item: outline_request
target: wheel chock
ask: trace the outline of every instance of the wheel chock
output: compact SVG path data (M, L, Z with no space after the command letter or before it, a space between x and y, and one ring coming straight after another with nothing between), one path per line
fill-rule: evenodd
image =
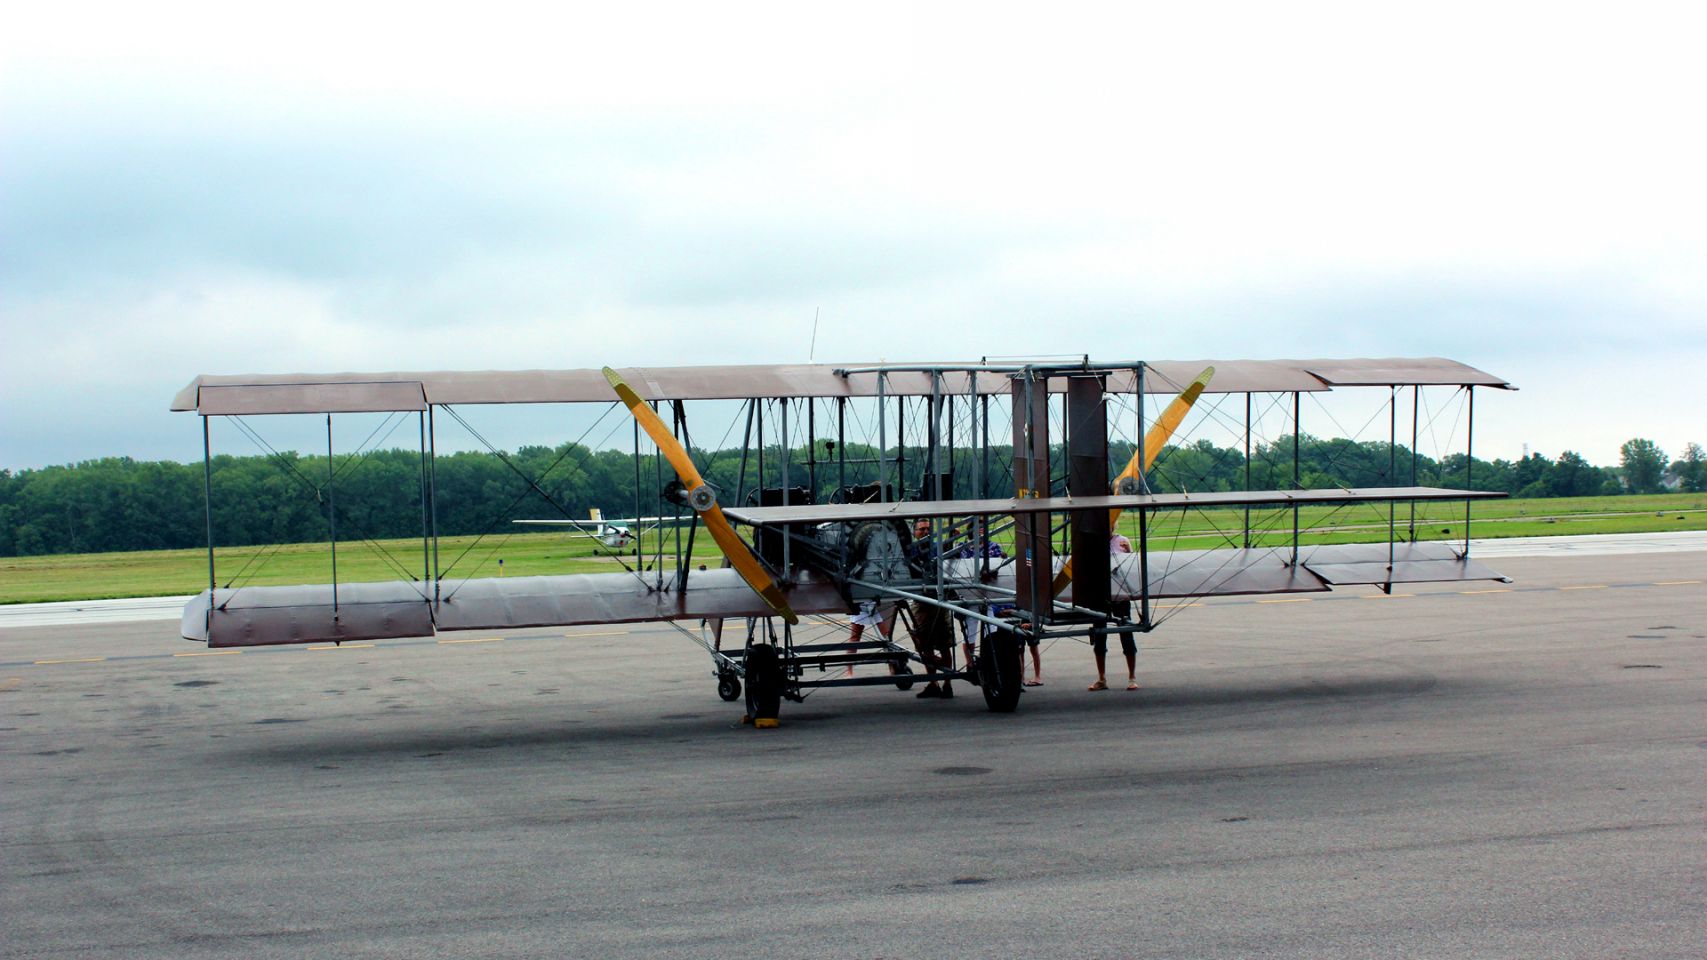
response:
M758 718L753 720L753 726L757 729L773 729L780 726L778 718Z

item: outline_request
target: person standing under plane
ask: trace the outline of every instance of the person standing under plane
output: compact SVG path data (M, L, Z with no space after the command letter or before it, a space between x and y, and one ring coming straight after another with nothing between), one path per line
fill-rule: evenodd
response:
M861 602L859 609L850 619L851 626L849 640L850 645L860 643L865 627L872 626L877 627L884 640L891 640L897 609L892 606L887 615L879 614L877 600L866 600ZM850 678L854 676L854 665L850 662L845 669L844 676ZM850 647L849 653L857 653L857 647Z
M1093 692L1107 690L1106 669L1107 637L1105 633L1094 634L1092 643L1098 679L1086 689ZM1128 628L1120 631L1122 648L1128 668L1127 692L1140 689L1135 677L1137 645L1134 632ZM1127 537L1115 532L1110 538L1109 547L1111 555L1132 554L1132 545ZM1122 600L1111 603L1110 613L1122 620L1131 620L1131 600Z
M939 606L915 600L911 606L913 639L928 676L952 670L953 616ZM925 565L935 563L939 552L931 531L929 519L919 519L914 525L912 550L915 562ZM950 681L932 679L916 696L920 698L953 698Z
M992 628L989 624L964 615L958 615L962 636L963 658L968 670L972 670L978 645ZM1025 686L1042 686L1040 652L1035 636L1028 635L1033 667L1033 678L1024 681ZM985 615L998 618L1015 608L1013 603L1004 601L987 603L983 609ZM990 539L986 544L984 556L992 560L1005 560L1007 555L999 543ZM969 542L953 555L958 559L978 559L977 542ZM997 563L992 569L1001 566Z

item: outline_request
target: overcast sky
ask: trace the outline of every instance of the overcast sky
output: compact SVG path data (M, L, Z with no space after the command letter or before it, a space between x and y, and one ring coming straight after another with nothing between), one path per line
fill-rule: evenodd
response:
M1576 451L1611 464L1624 438L1650 436L1673 455L1707 431L1707 136L1702 15L1686 7L1473 4L1399 9L1372 4L903 6L776 4L470 6L451 16L429 6L185 4L32 4L0 21L0 466L20 468L108 455L199 458L196 419L165 411L173 393L198 373L613 366L806 360L815 309L818 360L1086 353L1116 359L1443 355L1498 373L1523 389L1478 403L1477 454Z

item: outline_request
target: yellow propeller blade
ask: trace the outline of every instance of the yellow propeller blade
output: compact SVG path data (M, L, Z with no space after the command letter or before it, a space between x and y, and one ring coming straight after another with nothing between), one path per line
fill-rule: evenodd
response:
M703 485L703 480L686 452L676 441L668 427L658 416L612 368L607 367L602 370L607 380L642 428L650 437L671 465L686 488L690 491Z
M1139 452L1135 451L1127 466L1114 482L1114 490L1119 491L1128 480L1135 481L1149 468L1208 384L1214 373L1214 366L1209 366L1168 405L1146 433L1141 459ZM1072 580L1072 564L1070 556L1052 583L1053 594L1059 595ZM1109 528L1114 529L1123 511L1112 507L1109 511Z
M613 389L673 468L687 491L689 504L698 514L705 528L739 574L777 614L791 624L798 624L798 618L787 602L780 587L728 521L688 454L661 419L611 367L602 370Z

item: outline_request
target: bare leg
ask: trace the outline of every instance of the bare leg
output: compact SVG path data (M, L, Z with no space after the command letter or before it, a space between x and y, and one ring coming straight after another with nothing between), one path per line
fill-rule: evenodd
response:
M1106 670L1106 651L1098 649L1093 651L1097 672L1097 680L1090 686L1089 690L1107 690L1105 674Z
M863 635L864 624L852 624L849 640L850 643L858 643ZM850 679L854 674L854 667L851 663L847 665L843 676ZM852 653L856 652L855 648L850 647L849 652Z
M1128 679L1127 690L1136 690L1139 686L1135 678L1136 660L1135 654L1126 654L1125 657L1128 668Z

